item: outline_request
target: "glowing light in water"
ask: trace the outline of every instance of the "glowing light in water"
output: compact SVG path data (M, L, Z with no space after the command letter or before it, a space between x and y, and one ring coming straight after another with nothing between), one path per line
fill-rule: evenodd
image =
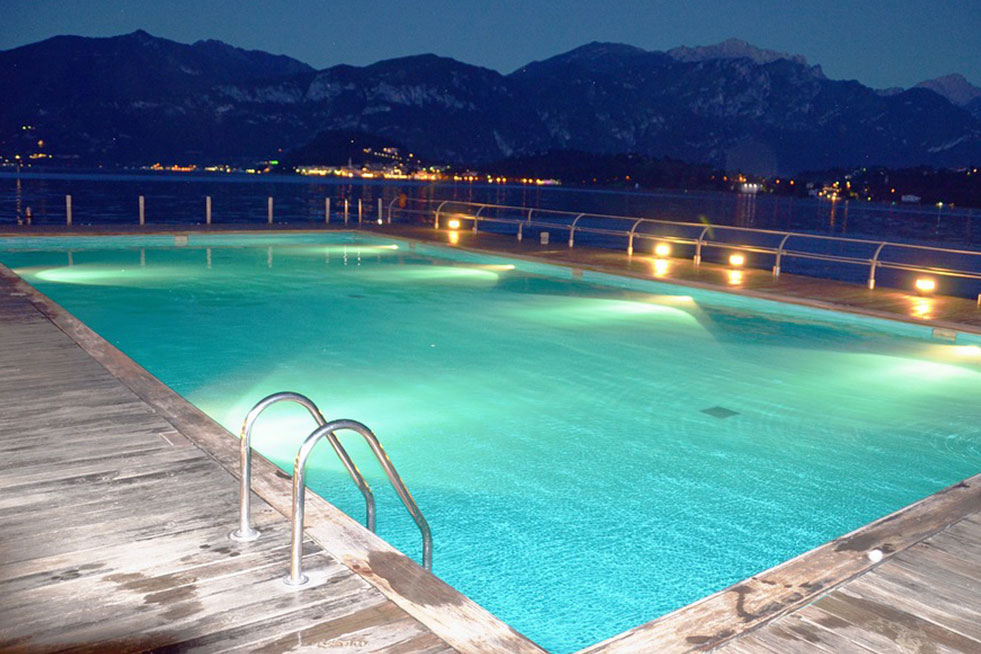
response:
M953 345L948 349L959 356L966 358L970 358L981 357L981 346L975 345Z

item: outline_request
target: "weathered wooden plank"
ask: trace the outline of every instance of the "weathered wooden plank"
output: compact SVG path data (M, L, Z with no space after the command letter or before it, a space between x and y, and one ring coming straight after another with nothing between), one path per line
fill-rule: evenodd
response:
M867 600L891 606L935 623L970 638L981 641L981 623L978 619L978 601L976 597L966 603L963 595L950 593L948 589L895 582L893 578L882 575L857 579L840 592Z
M46 484L98 477L119 471L124 467L137 471L155 466L168 461L187 461L204 458L205 454L195 448L179 448L180 452L174 452L172 445L124 454L116 451L94 456L85 456L61 462L56 466L24 466L17 470L5 471L0 477L0 491L16 492L23 487L42 487Z
M250 621L258 615L272 615L298 609L320 600L328 594L349 601L372 601L364 598L364 584L335 565L325 572L319 561L309 560L311 577L310 585L301 594L283 585L281 566L254 567L205 581L192 576L185 578L148 578L138 574L105 576L104 583L91 589L88 595L77 597L79 608L65 607L58 622L41 629L39 620L25 619L17 626L26 632L3 645L7 648L28 647L28 651L59 651L72 644L85 644L77 649L85 651L105 651L106 643L112 643L115 651L141 651L147 638L157 647L215 629L223 629ZM118 611L134 601L143 608L138 611ZM385 601L375 593L373 602ZM100 602L96 604L85 601L91 599Z
M853 595L847 592L836 592L816 602L801 613L804 618L833 630L873 651L922 651L926 649L942 654L969 654L979 651L980 642L944 628L934 623L885 603Z
M226 524L211 524L197 529L165 534L153 539L153 558L148 559L141 548L128 539L116 544L101 543L95 548L59 552L12 563L7 561L0 562L0 605L5 606L9 604L11 593L41 587L61 587L70 592L70 584L77 580L102 574L111 565L114 570L125 572L139 571L150 576L187 571L232 557L244 562L253 557L262 557L275 550L276 554L270 555L285 563L289 555L280 551L288 542L289 526L280 515L257 502L252 524L264 534L262 538L252 543L238 543L227 538L231 526Z

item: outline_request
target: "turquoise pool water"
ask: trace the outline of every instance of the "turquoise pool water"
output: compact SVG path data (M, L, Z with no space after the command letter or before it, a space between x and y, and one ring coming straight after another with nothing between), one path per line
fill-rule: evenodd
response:
M375 429L433 528L434 572L552 652L571 652L686 604L860 526L979 471L981 452L977 398L981 392L981 340L960 335L956 343L935 342L926 328L586 272L579 280L562 267L487 257L389 239L336 235L197 237L178 247L172 237L0 240L0 260L236 434L250 405L270 392L290 390L308 394L330 418L355 418ZM351 436L344 439L379 496L378 533L418 561L421 549L418 532L365 449ZM300 408L276 407L258 424L257 449L287 469L310 424ZM363 519L362 500L324 443L312 462L313 488L356 518Z

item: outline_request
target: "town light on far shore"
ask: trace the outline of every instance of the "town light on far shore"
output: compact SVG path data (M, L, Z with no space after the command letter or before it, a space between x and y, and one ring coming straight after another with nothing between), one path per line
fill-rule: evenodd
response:
M742 267L745 263L745 256L740 253L732 253L729 258L729 264L734 267Z
M666 257L670 255L671 249L669 244L665 243L659 243L655 245L654 251L655 255L659 257Z
M918 293L922 295L932 294L936 289L936 282L933 278L922 277L916 279L914 286Z
M448 229L455 230L460 228L460 223L459 219L453 218L447 222Z

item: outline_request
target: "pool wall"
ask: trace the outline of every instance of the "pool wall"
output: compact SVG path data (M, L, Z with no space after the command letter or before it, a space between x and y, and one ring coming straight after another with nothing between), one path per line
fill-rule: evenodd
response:
M591 654L616 654L656 649L667 654L708 650L808 603L875 566L866 555L870 550L881 549L885 560L981 508L981 475L976 475L868 525L708 597L581 651ZM351 519L329 503L308 490L306 532L336 558L463 654L496 652L543 653L542 649ZM167 419L175 428L235 476L239 476L239 440L49 298L0 264L0 276L117 378ZM291 510L291 483L275 465L257 454L253 463L253 491L286 516ZM237 517L229 515L230 528Z

